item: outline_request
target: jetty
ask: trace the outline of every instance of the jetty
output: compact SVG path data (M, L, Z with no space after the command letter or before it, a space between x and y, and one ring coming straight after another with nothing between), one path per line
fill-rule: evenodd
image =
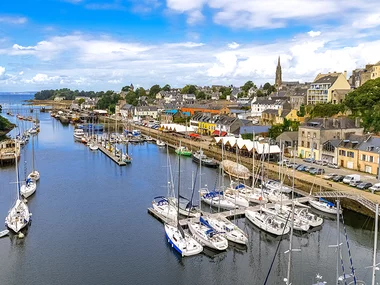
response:
M124 161L123 161L118 157L112 153L104 147L103 146L98 144L99 150L102 152L117 164L120 166L125 166L127 163Z
M276 203L267 203L262 205L258 204L259 205L251 206L246 208L240 207L238 209L218 212L219 213L212 213L201 211L202 215L208 215L215 216L217 215L230 220L234 218L241 218L245 217L245 210L255 211L255 212L259 211L261 207L265 207L269 209L274 208ZM148 208L148 213L154 217L158 220L163 223L170 223L169 219L162 215L152 208ZM199 218L184 218L179 221L180 225L184 228L188 228L188 223L195 222L199 220ZM296 198L293 200L297 203L305 203L314 197L306 196L307 197ZM292 200L287 200L282 202L284 206L292 204Z

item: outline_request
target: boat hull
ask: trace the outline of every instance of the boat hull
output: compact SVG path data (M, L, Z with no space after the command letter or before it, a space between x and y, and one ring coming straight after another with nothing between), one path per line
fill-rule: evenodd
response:
M192 256L200 253L204 250L203 249L202 245L197 242L197 241L187 234L183 237L182 236L180 232L176 227L166 224L165 225L165 234L168 242L182 257L187 256Z

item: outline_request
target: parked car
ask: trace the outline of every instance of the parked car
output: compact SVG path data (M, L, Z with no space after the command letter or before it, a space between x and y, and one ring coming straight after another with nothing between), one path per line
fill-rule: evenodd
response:
M320 175L324 173L324 169L320 168L313 168L309 170L309 173L313 175Z
M349 186L356 187L360 184L364 182L360 180L358 181L351 181L349 184Z
M316 160L315 163L319 165L322 165L323 161L321 160Z
M362 183L361 183L358 185L357 186L358 189L362 190L367 189L371 187L372 187L372 183L368 182L364 182Z
M314 172L315 170L316 172L316 168L314 167L310 167L308 171L310 173Z
M304 170L306 166L302 164L300 165L295 169L298 171L304 171Z
M352 174L350 175L346 175L343 180L343 183L348 184L353 181L360 181L360 175L356 174Z
M331 180L335 177L339 175L335 173L330 173L326 175L322 178L327 180Z
M288 162L289 164L289 160L285 159L283 160L281 160L276 163L281 166L287 165Z
M303 171L308 172L309 172L309 171L311 167L306 165L307 166L305 166Z
M376 192L376 191L380 191L380 183L377 183L372 186L368 188L370 190Z
M302 160L305 162L310 163L314 163L315 160L312 158L306 158Z
M330 168L339 169L339 166L335 163L329 163L326 165Z
M287 162L289 163L286 163L286 167L290 168L294 167L295 163L291 162Z
M334 182L342 182L344 178L344 176L340 175L338 175L336 176L332 179Z

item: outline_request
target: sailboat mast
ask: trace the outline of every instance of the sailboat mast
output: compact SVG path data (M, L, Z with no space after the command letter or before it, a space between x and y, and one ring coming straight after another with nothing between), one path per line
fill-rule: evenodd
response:
M338 198L337 200L337 237L337 249L336 266L336 284L339 285L339 275L340 257L340 202Z
M15 140L16 144L15 160L16 172L16 184L17 194L17 198L20 199L20 193L19 176L18 162L17 153L17 145L18 141L17 139Z
M253 130L252 135L252 189L254 188L255 180L255 160L254 143L254 134L255 134Z
M180 176L181 178L180 171L181 171L180 164L180 156L182 155L179 155L178 158L178 162L179 166L178 167L179 171L178 180L177 194L178 198L177 203L177 224L178 230L180 226L179 221L179 201L180 193L179 195L180 191Z
M32 139L32 160L33 174L35 171L35 159L34 144L34 137L35 137L33 134Z
M375 224L374 241L374 251L373 258L372 275L372 285L375 285L376 275L376 266L377 266L376 262L377 246L378 226L379 208L379 204L376 204L375 220Z
M202 208L200 207L202 207L201 194L202 184L201 180L202 176L202 156L200 152L199 161L199 192L198 190L199 194L199 204L200 212L202 212Z

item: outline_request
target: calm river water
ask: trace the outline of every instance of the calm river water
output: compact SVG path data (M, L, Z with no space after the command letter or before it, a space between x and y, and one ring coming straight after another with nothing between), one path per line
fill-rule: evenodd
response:
M0 238L0 284L64 285L69 284L221 284L263 284L276 250L279 240L257 229L244 218L235 222L250 235L247 249L231 245L227 251L217 254L209 252L191 258L180 258L167 244L162 224L146 212L154 196L166 195L166 151L153 144L130 146L129 150L133 158L133 164L121 168L100 152L91 152L86 146L73 142L73 126L64 126L48 114L39 114L41 131L35 139L36 168L42 173L36 193L29 201L29 208L33 215L33 220L25 238L21 240L14 237ZM302 250L293 254L292 279L293 284L313 284L318 272L328 284L334 284L336 259L335 250L327 247L336 243L337 232L335 218L326 219L322 227L310 233L294 235L294 247ZM372 264L373 244L373 220L346 210L344 216L354 265L358 278L370 284L371 270L363 268ZM4 219L16 196L15 167L0 168L0 217ZM285 284L282 278L286 277L288 236L281 243L267 284ZM196 164L189 158L182 158L181 163L182 194L190 197L192 172L196 170ZM0 95L4 115L8 107L19 108L25 113L28 109L20 102L32 96ZM25 161L29 172L31 168L32 146L31 141L22 151L20 163L20 176L24 177ZM202 183L212 188L218 179L217 170L203 168ZM343 228L341 227L342 251L346 274L351 272ZM177 174L178 157L171 151L170 156L175 178ZM27 122L19 126L27 129Z

